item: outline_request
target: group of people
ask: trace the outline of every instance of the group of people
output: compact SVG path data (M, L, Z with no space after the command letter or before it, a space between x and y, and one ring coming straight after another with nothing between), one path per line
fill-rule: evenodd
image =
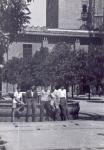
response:
M62 85L59 89L53 88L51 90L47 88L49 87L45 87L39 92L38 92L36 87L34 86L32 86L31 89L26 91L25 95L21 93L20 87L19 89L18 87L14 94L13 103L13 108L17 110L17 112L20 111L22 112L25 109L23 108L27 108L26 111L26 120L27 122L31 113L32 115L32 121L35 121L36 119L36 115L37 107L40 107L40 121L42 121L44 120L44 116L46 116L47 121L50 118L54 120L66 120L68 119L67 106L67 100L66 89Z

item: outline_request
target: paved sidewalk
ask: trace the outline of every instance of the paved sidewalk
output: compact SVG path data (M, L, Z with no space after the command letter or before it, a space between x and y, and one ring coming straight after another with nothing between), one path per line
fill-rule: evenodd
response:
M81 150L100 150L98 149L104 150L104 122L84 121L69 121L65 122L54 122L34 123L13 123L15 124L9 123L5 123L7 124L1 123L0 126L0 135L2 138L2 140L7 141L7 144L5 144L7 150L30 150L45 149L43 150L50 149L55 149L60 150L58 149Z
M0 125L0 135L2 139L3 140L8 142L4 145L6 146L6 150L36 150L40 149L47 150L51 149L54 150L66 150L64 149L71 150L104 150L104 103L91 103L84 101L80 101L80 107L81 107L79 116L79 120L71 120L64 122L40 122L30 123L32 122L24 123L23 122L17 123L5 123L1 122Z

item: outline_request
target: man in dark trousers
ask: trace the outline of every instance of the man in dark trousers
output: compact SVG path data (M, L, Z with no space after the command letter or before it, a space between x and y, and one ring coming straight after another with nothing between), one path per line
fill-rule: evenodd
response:
M36 106L38 95L37 94L37 90L35 86L32 86L31 89L26 92L26 101L27 107L26 118L26 122L28 122L29 116L32 115L32 122L34 122L36 118Z
M59 96L60 100L60 104L61 116L62 121L63 120L67 120L68 119L67 106L66 94L66 90L63 85L62 87L61 85L61 87L58 91Z

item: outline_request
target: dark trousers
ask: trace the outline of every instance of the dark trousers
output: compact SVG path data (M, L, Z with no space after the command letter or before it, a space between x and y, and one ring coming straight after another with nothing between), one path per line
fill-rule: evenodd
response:
M36 119L36 102L35 98L27 98L26 102L27 106L26 117L26 122L28 122L29 118L30 115L32 117L32 121L33 123Z
M60 108L56 108L51 105L49 101L41 101L40 106L40 121L44 121L43 120L45 114L44 113L44 109L46 113L46 118L49 122L49 118L50 118L55 121L56 119L57 121L61 120L60 115Z
M47 110L49 102L47 101L41 101L40 104L40 121L44 121L43 120L45 114L44 111L46 111L46 119L49 120L49 115Z
M61 118L60 114L61 114L60 108L55 108L55 121L60 121L61 120L60 116Z
M38 99L37 97L38 101L39 105L41 100L41 95L38 95Z
M63 98L61 99L60 100L60 104L61 116L61 120L67 120L68 118L67 107L67 103L65 99Z

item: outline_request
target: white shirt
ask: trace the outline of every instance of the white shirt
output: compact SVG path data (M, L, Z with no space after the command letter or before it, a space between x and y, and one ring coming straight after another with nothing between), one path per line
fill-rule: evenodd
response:
M16 104L19 102L17 101L21 101L22 97L22 92L15 91L13 100L13 104L12 107L15 108L18 106Z
M60 89L58 90L59 98L65 98L66 100L66 89Z
M56 108L60 108L59 107L60 102L59 91L55 89L53 93L52 94L53 100L54 98L54 103L56 107Z
M14 93L14 97L18 100L20 100L22 97L22 93L17 91Z
M42 89L41 97L41 101L48 101L49 100L50 90L45 91L43 90Z
M57 90L55 89L53 93L54 98L59 98L59 90Z
M35 96L34 95L34 92L32 90L31 92L31 97Z

